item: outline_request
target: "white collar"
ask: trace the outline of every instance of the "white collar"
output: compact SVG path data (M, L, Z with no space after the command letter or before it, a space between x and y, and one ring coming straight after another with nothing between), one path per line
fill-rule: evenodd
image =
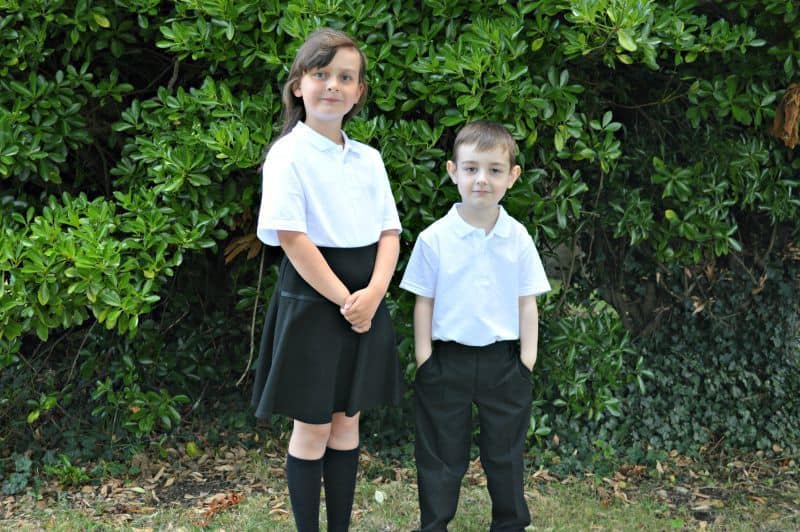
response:
M315 130L301 121L298 121L291 132L296 134L316 149L322 152L332 151L357 153L353 148L353 141L351 141L343 130L340 131L344 142L343 146L338 144Z
M446 216L447 221L451 226L458 237L463 238L472 233L478 231L484 234L484 230L473 226L466 222L457 211L457 208L460 203L455 203ZM494 235L505 238L509 237L511 233L511 218L500 204L498 218L493 228L486 236L488 237Z

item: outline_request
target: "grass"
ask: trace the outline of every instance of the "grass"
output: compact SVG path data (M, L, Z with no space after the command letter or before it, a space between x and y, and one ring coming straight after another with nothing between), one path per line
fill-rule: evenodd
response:
M12 502L0 495L0 516L11 514L4 522L0 517L0 531L11 530L17 532L38 530L83 531L217 530L294 532L283 473L285 451L272 445L258 450L240 450L232 454L218 448L209 461L183 456L183 471L197 471L206 466L204 482L182 484L194 498L185 498L183 492L171 500L153 499L141 478L110 478L82 486L27 495ZM749 483L738 477L715 476L698 468L679 470L677 462L669 475L652 475L642 466L619 470L610 478L587 477L561 480L548 475L532 475L525 491L533 521L528 531L660 531L683 530L739 531L775 531L800 530L800 490L795 477L782 478L773 469ZM407 532L418 527L417 493L413 468L401 466L363 451L351 527L354 532ZM463 482L457 515L449 527L452 532L487 531L492 508L478 461L472 463ZM246 493L243 501L219 506L209 513L209 495L219 492L219 498L234 493ZM117 482L129 496L96 498L97 492L109 481ZM236 462L235 472L224 478L231 481L213 486L212 470L226 467ZM320 520L325 531L324 497ZM177 474L177 463L165 477ZM131 489L143 494L130 497ZM756 467L746 468L753 476ZM772 481L784 478L774 486Z
M602 493L591 481L531 485L527 492L533 522L528 530L565 531L617 530L658 531L681 530L800 530L800 515L772 515L769 507L750 503L745 499L732 502L715 516L714 522L699 521L694 518L690 509L672 508L666 503L650 497L645 490L633 501ZM195 508L154 509L151 513L126 516L104 514L93 508L77 509L63 501L51 508L40 509L17 521L0 522L0 529L20 531L35 530L126 530L135 531L158 530L201 530L202 513ZM372 482L361 480L357 488L352 531L384 532L407 531L416 528L418 516L415 484L407 481ZM254 494L235 506L221 510L211 517L205 529L247 531L294 531L294 526L285 502L285 488L276 482L270 493ZM451 531L465 532L489 530L490 504L485 486L464 483L457 515L450 527ZM323 505L321 523L325 522Z

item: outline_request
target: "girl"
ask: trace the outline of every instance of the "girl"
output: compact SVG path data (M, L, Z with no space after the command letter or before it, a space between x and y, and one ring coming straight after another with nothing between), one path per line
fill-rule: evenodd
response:
M284 125L280 138L271 146L263 166L263 188L257 235L267 245L280 245L285 253L277 285L269 305L257 363L253 404L260 419L277 412L293 419L286 469L288 489L298 531L317 531L321 477L325 488L328 531L348 530L358 462L360 410L401 400L401 376L393 328L383 299L398 259L400 222L381 156L375 149L347 138L341 126L363 106L367 91L364 56L354 41L342 32L326 28L315 31L299 49L283 89Z

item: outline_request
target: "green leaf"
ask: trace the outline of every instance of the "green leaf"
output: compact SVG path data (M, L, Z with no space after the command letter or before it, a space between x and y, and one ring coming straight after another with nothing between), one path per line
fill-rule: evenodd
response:
M121 300L120 295L115 291L110 289L106 289L101 292L100 296L100 300L107 305L112 306L117 306L117 307L121 305Z
M460 115L450 115L444 116L439 120L441 124L447 127L451 127L455 126L464 122L464 118Z
M617 59L624 64L625 64L629 65L633 63L633 60L629 55L625 54L617 54Z
M564 149L565 141L564 133L560 129L556 129L554 136L554 143L556 150L560 152Z
M200 174L192 174L188 176L189 183L195 186L206 186L211 184L211 180L208 176Z
M20 323L6 323L0 332L0 339L4 338L8 340L12 340L17 337L22 333L23 329L23 325Z
M747 110L736 105L732 105L731 109L733 117L738 121L746 125L750 125L752 122L752 118L750 114Z
M783 70L786 76L790 78L794 75L794 57L790 53L784 62L783 66Z
M602 125L604 129L611 121L613 116L613 113L609 110L604 113L602 120Z
M92 11L92 16L99 27L103 28L110 28L111 25L109 19L102 14L97 12Z
M43 306L47 305L49 299L49 295L48 286L46 282L42 282L37 293L39 303Z
M618 41L621 47L629 52L633 52L637 50L637 45L631 37L626 30L620 28L617 32Z
M41 341L46 342L49 336L49 330L46 324L38 320L36 321L35 327L35 331L37 336Z
M760 106L764 107L769 105L773 103L775 101L776 97L776 93L771 92L764 96L760 102Z

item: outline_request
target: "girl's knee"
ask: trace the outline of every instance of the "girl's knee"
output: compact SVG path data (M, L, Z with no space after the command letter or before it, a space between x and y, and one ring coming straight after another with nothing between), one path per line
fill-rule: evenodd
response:
M298 458L309 459L315 459L320 458L323 454L331 433L332 424L311 424L305 423L295 420L292 433L289 444L289 453Z
M333 413L330 435L327 444L328 447L339 450L349 450L359 446L359 412L351 417L346 416L343 412Z

